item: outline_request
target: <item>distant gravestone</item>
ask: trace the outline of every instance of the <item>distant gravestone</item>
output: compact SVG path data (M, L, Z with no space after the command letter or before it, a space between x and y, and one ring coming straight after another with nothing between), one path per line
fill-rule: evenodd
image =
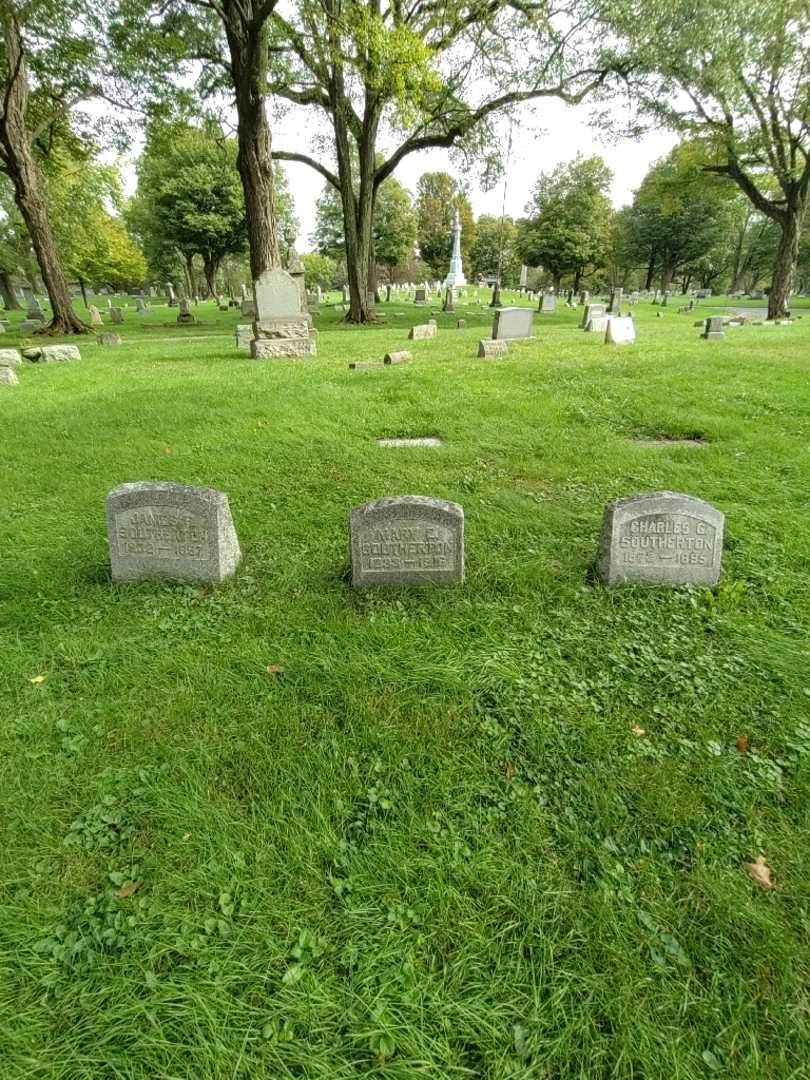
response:
M510 339L526 339L532 337L534 309L526 307L502 307L495 312L493 322L492 338L497 340Z
M614 288L612 292L610 303L608 310L608 314L619 316L621 314L620 310L623 292L623 288Z
M704 332L702 337L707 340L718 340L724 338L724 333L723 328L724 324L724 320L722 316L714 316L706 319Z
M5 348L0 350L0 369L21 366L22 362L22 358L20 352L16 349Z
M585 304L583 316L580 326L581 329L586 330L590 321L593 317L605 315L606 311L606 306L601 303L586 303Z
M636 334L634 320L628 317L613 317L608 320L605 339L605 344L624 344L636 342Z
M603 581L610 585L632 582L655 584L688 584L710 587L717 583L721 569L724 523L724 514L703 500L687 495L666 491L616 500L606 505L596 569Z
M414 304L423 304L427 302L427 290L424 288L416 288L414 295Z
M542 295L539 310L541 314L548 314L555 313L556 309L556 297L552 294L546 293Z
M462 328L466 328L467 324L466 319L458 319L457 322L457 328L461 329Z
M483 339L479 341L478 353L478 357L487 359L500 358L504 357L508 355L508 341L504 339Z
M593 333L606 334L613 317L609 315L594 315L589 321L584 330L588 333Z
M122 309L115 307L110 307L110 315L112 323L120 325L124 321Z
M141 314L146 313L149 309L142 297L136 296L134 300L136 307L136 313Z
M256 308L254 300L250 299L243 299L240 306L242 316L248 318L256 316Z
M10 367L0 367L0 385L19 385L19 379L14 369Z
M462 507L455 503L428 497L407 495L380 499L352 509L350 523L353 586L447 584L464 581L464 515Z
M233 574L241 558L241 554L226 495L213 489L163 482L139 482L122 484L111 491L107 499L107 525L113 581L129 581L159 578L219 582Z
M421 340L435 337L437 334L437 326L435 322L427 322L429 323L412 326L408 336L409 340Z
M383 362L386 365L407 363L413 359L412 352L405 350L396 351L385 354Z
M696 290L695 295L696 299L704 299L712 297L712 290L709 288L704 288Z
M445 292L443 307L443 311L452 312L455 310L455 293L452 286L448 286Z
M184 297L179 300L179 312L177 318L177 324L192 324L196 321L191 310L191 302L188 298Z
M168 302L168 306L171 307L177 306L177 302L178 303L172 283L167 283L166 287Z
M96 336L96 340L99 345L106 346L116 346L121 345L122 341L121 336L115 332L108 332Z
M88 309L91 317L91 327L104 325L103 322L100 311L95 305L90 305Z

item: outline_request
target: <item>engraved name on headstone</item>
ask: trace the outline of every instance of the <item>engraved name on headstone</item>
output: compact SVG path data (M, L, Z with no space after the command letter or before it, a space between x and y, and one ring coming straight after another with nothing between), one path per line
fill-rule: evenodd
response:
M241 557L240 550L226 495L213 489L168 482L138 482L122 484L111 491L107 499L107 525L113 581L125 581L160 578L220 582L234 573Z
M724 514L701 499L679 493L664 491L616 500L605 507L597 565L599 576L609 585L631 582L655 584L691 584L710 587L717 583L721 570L724 524Z
M464 512L459 504L429 497L407 495L376 500L352 509L350 523L353 586L443 584L464 581Z

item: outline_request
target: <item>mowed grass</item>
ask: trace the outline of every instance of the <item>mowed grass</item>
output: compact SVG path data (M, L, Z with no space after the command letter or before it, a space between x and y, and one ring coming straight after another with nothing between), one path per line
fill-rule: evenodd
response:
M638 344L614 349L576 329L582 309L535 318L537 340L515 344L502 362L475 359L492 314L473 306L438 317L439 337L412 345L413 365L352 373L347 365L406 345L407 327L427 313L408 304L384 305L385 326L356 330L323 306L317 360L255 363L236 352L229 331L241 317L200 306L203 328L143 330L139 323L175 319L168 308L126 318L119 349L83 342L81 363L23 367L19 387L0 387L3 438L0 582L0 1074L4 1080L212 1080L357 1077L504 1080L690 1080L713 1076L768 1080L808 1077L810 1054L810 305L795 325L731 328L722 342L702 342L692 319L724 309L715 299L691 315L637 306ZM109 579L103 501L113 485L143 478L209 485L227 491L245 557L234 581L215 589L172 583L114 586ZM724 573L718 590L605 589L590 576L605 501L660 488L707 498L728 515ZM446 590L353 591L348 583L348 511L372 498L410 492L460 501L466 512L467 583ZM379 449L378 436L432 436L445 440L441 449ZM776 888L758 886L744 867L762 854Z

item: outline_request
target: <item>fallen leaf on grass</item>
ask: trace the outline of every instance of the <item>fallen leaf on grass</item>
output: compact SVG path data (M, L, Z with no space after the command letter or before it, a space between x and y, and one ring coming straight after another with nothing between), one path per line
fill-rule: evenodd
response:
M508 762L505 767L505 774L507 779L511 779L515 776L516 772L516 768L512 762Z
M140 879L130 883L117 891L115 895L119 898L125 899L131 897L139 888L142 883Z
M272 664L267 666L265 671L269 674L279 674L283 673L284 669L282 666Z
M635 735L639 737L646 735L646 730L638 725L634 725L631 729L631 732Z
M31 684L37 685L41 684L46 680L48 676L47 672L36 675L29 680Z
M764 856L759 855L753 863L745 863L744 867L753 880L762 887L768 889L774 888L775 884L772 879L772 871L767 865Z
M746 735L741 735L737 737L737 745L738 749L741 754L745 754L748 749L748 739Z

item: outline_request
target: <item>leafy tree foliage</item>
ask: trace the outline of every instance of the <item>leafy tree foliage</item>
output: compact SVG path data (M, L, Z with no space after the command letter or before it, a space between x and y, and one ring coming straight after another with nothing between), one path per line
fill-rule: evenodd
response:
M768 310L771 319L787 313L810 190L810 9L806 0L769 0L758 3L730 4L723 0L612 0L605 11L621 41L617 49L641 113L705 143L707 169L733 181L760 214L776 223L780 236L774 262Z
M471 204L454 177L444 172L430 172L422 175L418 181L416 206L417 220L417 238L420 256L430 268L436 277L443 278L448 271L453 245L453 234L456 209L459 213L462 232L461 238L462 260L466 274L471 270L471 252L475 236L475 225Z
M547 270L558 290L564 274L573 274L573 289L579 289L582 277L604 266L610 245L612 208L607 192L613 175L600 157L583 158L580 154L571 162L562 164L549 174L541 174L526 210L526 218L520 223L517 247L523 261L532 266L541 266Z
M511 216L502 218L490 215L482 215L476 220L474 241L471 248L470 261L472 276L476 278L497 275L500 267L500 280L505 287L516 287L519 283L522 261L517 249L518 229Z
M305 269L305 280L308 288L313 289L319 287L323 290L328 290L335 287L338 265L334 258L315 252L313 253L305 253L300 257Z

